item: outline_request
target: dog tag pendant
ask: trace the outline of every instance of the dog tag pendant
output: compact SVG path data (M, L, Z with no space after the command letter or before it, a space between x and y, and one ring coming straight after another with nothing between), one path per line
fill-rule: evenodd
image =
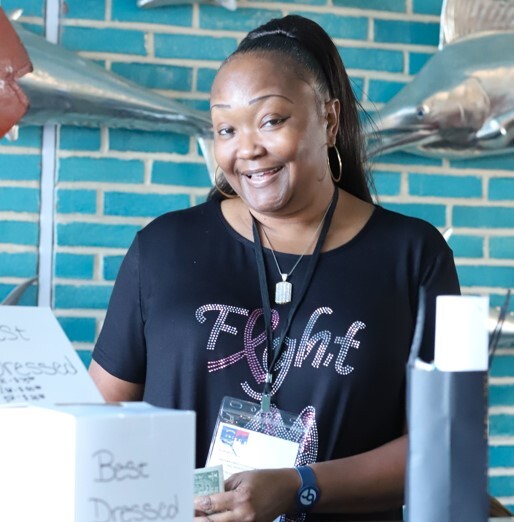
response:
M275 304L286 304L291 302L292 290L292 284L287 281L288 274L281 274L282 281L276 284L275 291Z

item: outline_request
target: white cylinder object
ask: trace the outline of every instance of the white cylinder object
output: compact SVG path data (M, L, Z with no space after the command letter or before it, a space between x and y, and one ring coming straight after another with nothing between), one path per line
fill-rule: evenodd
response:
M488 371L488 320L489 298L481 296L438 296L436 302L435 351L434 364L435 368L441 371Z

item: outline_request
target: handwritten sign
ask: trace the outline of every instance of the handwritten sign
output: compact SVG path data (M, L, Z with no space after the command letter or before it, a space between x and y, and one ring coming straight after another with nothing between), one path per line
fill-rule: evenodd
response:
M193 484L195 444L195 413L155 407L143 402L106 404L59 405L44 407L32 405L18 405L0 408L0 426L10 427L0 431L1 492L0 517L1 522L193 522Z
M0 404L26 402L44 405L62 402L103 402L101 395L92 381L79 357L50 309L45 307L0 306Z
M120 406L108 405L67 410L75 415L77 420L77 432L88 433L86 441L77 455L78 485L83 494L78 497L77 512L85 522L109 522L121 520L148 521L172 521L181 522L193 519L193 490L194 452L194 433L195 413L158 408L141 403L124 403Z
M158 484L169 483L170 479L166 474L166 468L162 466L158 455L156 461L152 456L145 455L145 459L153 462L137 462L131 457L142 454L141 448L130 447L128 458L119 459L112 450L104 449L92 453L92 479L95 484L91 489L92 495L88 497L89 508L84 509L94 520L103 521L116 520L117 514L122 513L127 520L160 520L165 521L180 520L180 505L177 491L168 487L155 496L155 475L165 471L158 479ZM124 482L130 484L136 481L141 481L137 485L133 494L129 498L126 494L127 489ZM191 513L192 501L188 505L182 506L182 510ZM176 468L176 462L167 472L173 472ZM123 496L112 494L117 490L123 492ZM102 488L99 484L110 485ZM167 451L163 445L162 451ZM128 448L122 448L125 453Z

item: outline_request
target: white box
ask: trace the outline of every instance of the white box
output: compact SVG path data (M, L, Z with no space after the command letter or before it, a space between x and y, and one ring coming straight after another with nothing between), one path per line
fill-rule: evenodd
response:
M193 520L193 494L195 450L195 413L154 407L144 402L119 404L59 405L44 407L21 405L0 407L0 521L7 522L99 522L172 521L187 522Z

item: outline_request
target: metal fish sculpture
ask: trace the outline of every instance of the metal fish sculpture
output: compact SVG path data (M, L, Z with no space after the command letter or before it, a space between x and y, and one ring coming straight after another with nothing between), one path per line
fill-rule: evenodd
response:
M498 348L514 348L514 313L511 313L506 316L504 320L498 344ZM499 314L499 310L492 309L489 311L488 326L489 332L492 333L497 323Z
M45 39L24 29L20 25L13 23L15 28L27 50L35 70L19 81L30 102L30 109L21 122L25 124L41 125L49 123L97 127L103 125L113 127L155 131L169 131L207 137L211 136L211 123L208 113L187 108L174 101L107 71L92 62Z
M198 3L198 1L201 3L219 5L226 8L230 10L236 10L236 0L194 0L189 1L185 0L138 0L137 5L142 8L150 8L166 6L175 5L181 5L191 3Z
M514 0L446 0L443 5L441 20L441 33L439 50L427 63L410 84L403 88L377 115L376 122L365 129L368 139L368 153L370 157L399 150L432 157L466 158L497 155L514 152Z
M2 43L0 47L0 138L10 131L13 127L27 111L29 102L27 98L18 84L18 80L24 75L32 71L32 66L28 54L1 7L0 8L0 31Z
M23 296L23 295L28 289L28 288L34 284L37 284L38 278L34 277L20 284L13 289L0 303L0 305L7 305L11 306L13 305L17 305L20 300Z

